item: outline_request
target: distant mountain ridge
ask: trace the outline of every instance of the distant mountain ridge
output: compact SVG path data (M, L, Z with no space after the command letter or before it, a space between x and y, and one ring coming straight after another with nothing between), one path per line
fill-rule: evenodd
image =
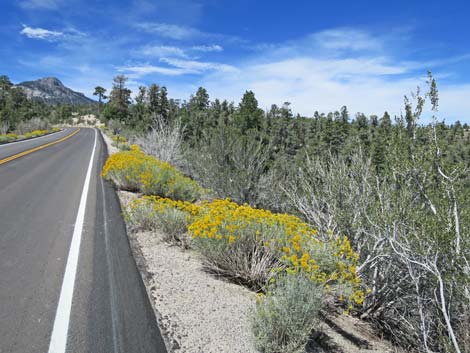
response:
M83 105L97 104L97 102L85 96L83 93L74 91L66 86L58 79L54 77L47 77L32 81L28 81L22 82L16 85L17 87L21 87L24 91L28 98L45 102L46 104L55 105L60 104Z

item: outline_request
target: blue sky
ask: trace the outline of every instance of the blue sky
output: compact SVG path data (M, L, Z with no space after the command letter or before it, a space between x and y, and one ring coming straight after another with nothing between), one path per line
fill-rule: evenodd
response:
M309 116L316 110L323 112L336 110L346 104L352 113L381 114L386 110L394 114L400 114L404 95L424 85L427 70L431 70L437 79L441 96L439 116L449 122L455 121L470 122L470 31L468 27L470 4L463 1L313 1L300 1L134 0L127 1L41 0L1 1L0 8L0 73L8 75L14 83L46 76L56 76L68 86L91 96L96 84L110 88L113 75L121 73L129 77L129 87L136 91L138 86L153 83L167 86L171 97L185 99L200 86L204 86L212 97L238 102L245 89L253 90L263 108L289 101L294 111Z

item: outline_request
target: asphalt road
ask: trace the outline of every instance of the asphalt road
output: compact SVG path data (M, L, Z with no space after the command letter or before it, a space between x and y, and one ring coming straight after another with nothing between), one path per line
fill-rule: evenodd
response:
M58 309L59 301L67 290L73 289L66 341L66 352L101 352L105 353L166 352L165 347L142 281L131 252L117 197L111 186L101 180L99 174L107 155L106 147L99 133L96 134L96 146L93 161L90 161L95 142L95 130L85 128L66 140L0 165L0 353L12 352L31 353L50 352L52 331L63 332L61 313ZM71 133L69 130L38 139L13 144L0 146L0 160L15 154L61 138ZM76 270L72 285L64 280L64 274L73 261L68 257L72 252L72 239L77 231L76 221L80 218L79 206L82 202L85 207ZM86 174L92 164L86 203L82 201Z

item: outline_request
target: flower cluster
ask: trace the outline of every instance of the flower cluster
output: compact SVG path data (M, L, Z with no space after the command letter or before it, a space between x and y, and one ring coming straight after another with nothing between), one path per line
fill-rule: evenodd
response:
M110 156L106 162L102 172L102 176L109 180L112 180L116 185L122 189L132 191L139 191L146 195L154 195L162 197L168 197L177 200L194 201L200 197L202 190L200 186L193 180L183 175L176 169L168 163L162 162L151 156L146 155L135 145L131 145L129 151L124 151L116 153Z
M170 209L177 209L184 212L188 213L188 219L199 215L201 211L201 206L195 204L187 201L175 200L169 198L165 198L157 196L143 196L143 197L134 199L128 206L131 211L145 207L150 207L154 212L163 213Z
M249 238L258 242L259 246L266 249L277 256L287 272L291 274L300 274L309 278L313 281L328 288L336 284L350 287L349 299L361 304L364 296L360 288L361 281L357 274L356 267L358 256L352 249L347 237L322 241L317 235L317 231L293 215L285 214L276 214L266 210L253 208L247 205L239 205L228 200L215 200L210 203L203 203L198 211L198 215L189 226L188 230L192 237L231 244L238 242L244 242ZM227 250L227 257L232 253ZM273 272L280 269L272 268Z

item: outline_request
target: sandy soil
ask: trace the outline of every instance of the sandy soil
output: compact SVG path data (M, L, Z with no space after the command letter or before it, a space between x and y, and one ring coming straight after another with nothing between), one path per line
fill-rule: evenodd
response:
M240 286L218 279L204 272L197 254L189 250L184 250L164 243L158 233L147 232L129 235L134 248L138 246L145 261L147 275L146 280L149 287L155 308L158 314L160 327L167 337L172 351L190 353L246 353L257 352L252 346L248 318L248 313L255 300L254 294Z

